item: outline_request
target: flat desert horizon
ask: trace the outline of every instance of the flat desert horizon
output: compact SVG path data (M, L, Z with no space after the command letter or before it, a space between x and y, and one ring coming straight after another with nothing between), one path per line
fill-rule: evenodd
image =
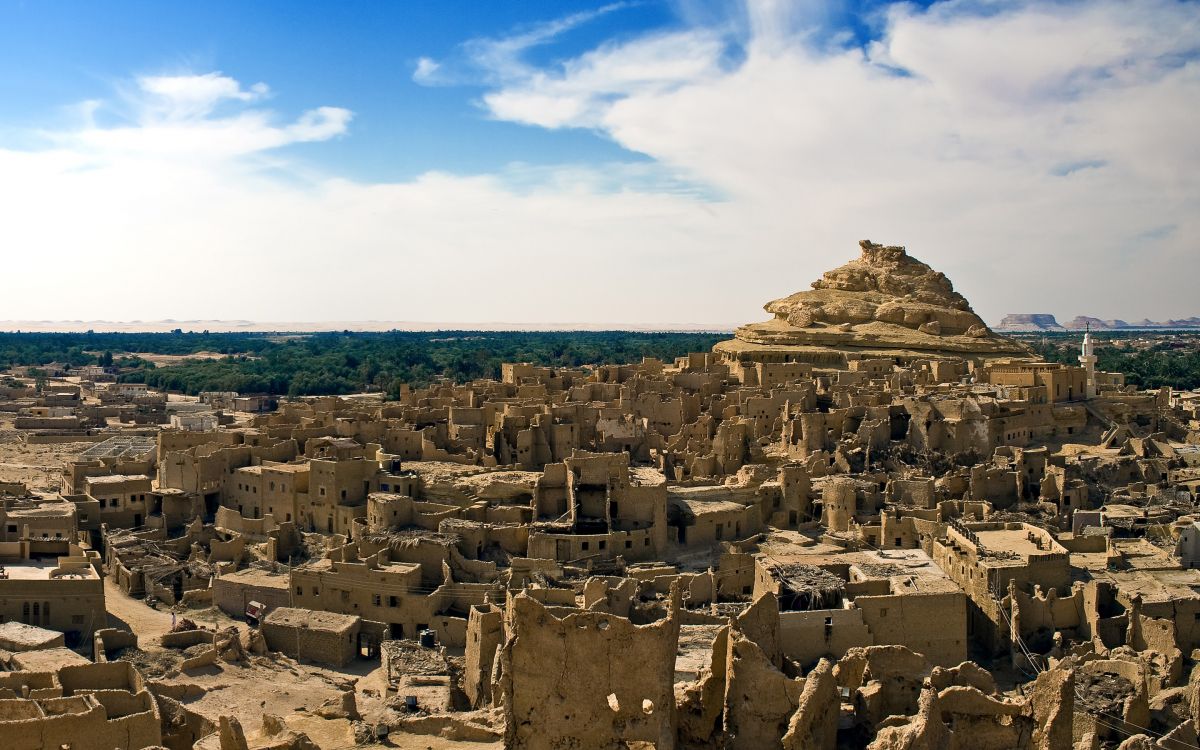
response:
M178 329L186 332L239 333L315 333L339 331L370 332L404 331L419 332L442 331L606 331L731 333L736 326L729 324L668 323L657 325L635 325L612 322L560 322L458 321L263 321L237 320L183 320L165 319L152 321L68 320L0 320L0 332L47 333L80 333L90 331L101 333L166 333Z

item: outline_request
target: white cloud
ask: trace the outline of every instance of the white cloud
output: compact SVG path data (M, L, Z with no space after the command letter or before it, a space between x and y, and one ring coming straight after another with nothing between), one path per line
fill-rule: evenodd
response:
M731 214L767 229L765 246L737 249L751 258L736 296L790 291L851 253L858 237L907 243L916 255L943 267L991 320L1009 311L1168 316L1199 313L1177 264L1199 271L1198 241L1200 142L1193 134L1200 101L1200 7L1152 0L1138 3L941 3L926 11L898 5L883 20L882 37L868 49L829 46L816 31L791 18L779 21L772 3L754 4L740 64L721 66L711 30L704 28L607 47L499 87L483 99L495 117L544 126L600 128L622 146L645 154L726 194ZM643 69L671 71L677 75L629 77L625 63L634 58L654 61Z
M606 170L570 165L560 169L516 167L504 175L464 177L432 172L407 183L371 184L314 173L293 159L270 153L281 145L332 138L346 132L349 111L322 106L289 121L254 106L261 97L235 83L211 87L189 84L214 77L202 76L140 87L119 125L100 125L87 113L117 108L111 101L90 105L78 129L45 134L52 145L37 151L0 147L0 246L5 248L6 274L31 281L8 289L6 319L174 319L535 321L594 320L639 323L649 308L603 302L603 289L614 290L613 300L638 291L624 270L637 263L660 275L672 271L665 259L683 262L688 243L679 240L713 223L710 209L648 167L617 165ZM573 260L614 258L583 273ZM641 241L669 249L657 260L646 256ZM651 321L668 312L662 303L647 314ZM179 103L165 108L158 96Z
M353 114L347 109L326 106L307 111L292 123L278 123L279 118L268 110L245 107L269 95L267 84L257 83L244 90L239 82L216 72L202 75L148 76L137 78L137 88L111 107L120 116L118 125L97 125L97 114L106 110L106 103L92 99L80 108L85 125L77 130L45 134L53 141L94 162L142 158L165 160L210 160L252 155L291 144L327 140L345 133ZM239 109L223 114L216 113L221 104L235 105Z
M140 91L149 96L147 100L149 106L145 107L146 114L171 120L200 118L210 114L219 103L227 100L250 102L267 95L270 91L266 84L258 83L245 90L233 79L216 72L200 75L148 76L140 77L137 82Z
M484 96L484 101L492 114L498 118L549 128L599 126L603 114L616 98L660 95L681 85L718 75L725 43L718 37L704 31L660 35L617 45L607 45L566 63L560 72L531 72L520 79Z
M541 69L528 64L521 52L561 33L562 23L463 47L492 62L483 103L491 116L544 128L589 127L652 159L652 164L518 167L493 175L427 174L409 182L372 184L312 172L274 148L346 134L352 113L324 106L288 120L262 108L269 90L216 75L141 80L122 122L96 124L121 103L90 105L78 129L54 133L43 151L0 147L0 237L10 277L35 280L9 290L9 318L205 318L660 323L738 323L763 317L762 302L803 288L822 271L854 256L858 238L900 243L948 274L988 320L1017 311L1161 318L1199 314L1192 285L1200 266L1200 142L1193 133L1200 100L1198 6L1155 0L1132 3L1098 0L1074 3L947 2L925 11L905 6L878 17L880 38L866 50L836 43L813 8L754 3L739 37L727 19L610 42ZM433 60L416 65L428 82L453 82L464 69Z
M441 67L439 63L431 58L422 56L418 60L413 73L413 80L419 84L426 85L435 85L437 82L437 74Z

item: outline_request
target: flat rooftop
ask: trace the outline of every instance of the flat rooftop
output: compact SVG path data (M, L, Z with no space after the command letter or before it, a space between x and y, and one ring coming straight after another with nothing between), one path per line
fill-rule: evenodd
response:
M126 475L114 474L112 475L91 476L86 478L86 483L94 485L119 484L127 482L142 481L150 481L150 476L141 474L135 475Z
M31 625L12 621L0 623L0 645L9 650L21 650L42 648L62 639L62 633Z
M75 503L64 502L47 502L34 505L12 507L7 510L6 514L9 519L24 518L69 517L75 514Z
M713 515L727 513L740 513L746 510L746 506L732 501L724 500L708 500L689 498L671 498L672 503L682 504L691 515L696 516Z
M232 581L242 585L251 585L266 588L277 588L285 591L289 585L290 576L286 573L269 571L256 568L249 568L231 573L221 575L219 580Z
M264 624L340 633L344 633L360 622L361 618L355 615L348 615L329 612L287 607L281 607L274 610L264 618Z
M1095 576L1099 579L1105 579L1115 582L1126 595L1141 594L1144 603L1162 603L1196 599L1200 598L1200 569L1177 570L1129 571L1108 572Z
M661 485L666 483L666 479L662 472L655 468L647 467L631 467L629 477L631 484L638 486L654 486Z
M0 570L6 575L8 580L51 580L53 572L60 567L57 560L41 559L31 559L18 562L8 562L0 564ZM65 574L58 577L58 579L87 579L98 580L98 576L93 568L89 566L80 566L71 569ZM0 591L2 591L4 579L0 579Z
M1026 529L1003 529L1001 530L993 530L977 531L976 533L983 546L990 551L1015 553L1026 558L1051 551L1038 548L1037 544L1029 539Z
M675 500L690 504L699 504L729 501L738 503L742 506L753 503L757 500L757 486L746 487L722 485L698 485L696 486L670 486L667 490L669 500Z
M261 470L265 470L281 472L308 472L310 468L307 462L301 463L287 463L265 462L260 467Z
M15 666L21 671L34 672L55 672L59 669L66 666L91 665L91 661L69 649L62 647L27 651L14 654L12 658Z
M899 549L808 554L802 553L765 555L762 562L767 565L779 565L800 564L818 567L833 567L848 566L852 581L877 580L890 580L893 594L909 593L914 594L951 593L961 590L933 560L930 556L920 549Z

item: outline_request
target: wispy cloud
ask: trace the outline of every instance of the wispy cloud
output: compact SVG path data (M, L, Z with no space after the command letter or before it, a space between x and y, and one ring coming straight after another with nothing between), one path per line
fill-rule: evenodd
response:
M238 81L216 72L197 75L172 75L144 76L137 79L138 90L143 94L143 112L156 118L171 120L195 119L209 115L218 104L225 101L251 102L269 95L269 87L261 81L244 90Z
M271 94L265 82L244 87L234 79L216 72L200 74L140 76L131 88L123 88L114 101L90 100L79 108L84 124L80 129L46 134L52 141L93 159L149 157L156 159L226 159L255 154L296 143L322 141L345 134L353 115L348 109L326 105L305 112L292 122L281 122L277 114L256 105ZM98 115L111 112L116 118L115 124L100 124Z
M419 84L429 86L438 85L438 76L441 66L438 62L428 57L420 57L415 66L413 74L413 80Z
M617 1L592 10L579 12L519 29L503 36L474 38L464 41L452 57L441 61L426 57L419 58L414 66L413 81L426 86L476 84L498 84L523 79L537 72L525 59L526 53L535 48L549 44L568 32L601 17L628 8L632 3Z

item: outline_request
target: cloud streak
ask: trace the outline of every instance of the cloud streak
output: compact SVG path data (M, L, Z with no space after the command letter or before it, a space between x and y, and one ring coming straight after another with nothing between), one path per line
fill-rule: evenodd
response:
M615 2L590 10L578 12L556 19L532 25L500 37L482 37L466 40L449 60L440 61L427 57L419 57L413 71L413 81L424 86L458 85L468 83L484 83L497 85L524 79L536 74L536 69L524 59L532 49L553 43L563 35L606 15L628 8L632 4L625 2Z

